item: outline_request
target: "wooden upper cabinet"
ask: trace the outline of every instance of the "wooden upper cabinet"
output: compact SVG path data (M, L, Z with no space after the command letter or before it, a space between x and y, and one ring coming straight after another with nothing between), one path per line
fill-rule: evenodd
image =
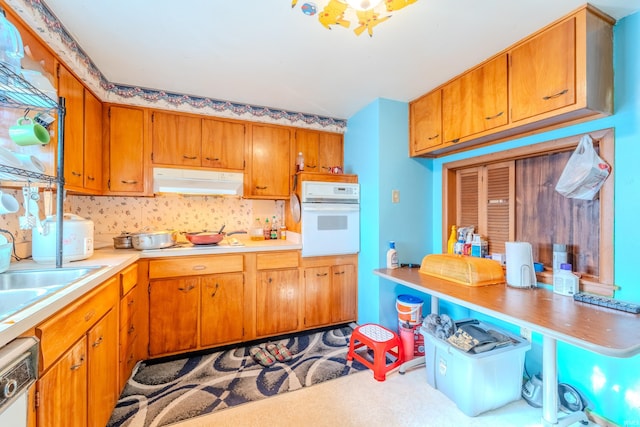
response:
M576 19L572 18L546 31L514 49L510 52L511 70L511 87L512 109L511 116L513 121L518 121L576 103L576 48Z
M245 185L245 194L250 197L262 198L289 199L289 171L291 147L291 132L289 128L265 125L252 125L252 132L250 156L250 177L248 185Z
M442 91L438 89L417 99L410 103L410 155L415 156L420 155L432 149L441 145L443 141L442 132Z
M330 173L332 167L337 167L343 168L343 137L341 134L331 133L302 129L296 129L294 149L292 154L291 173L295 173L295 163L296 157L300 151L303 155L305 165L304 172Z
M515 138L520 135L613 114L613 25L616 21L588 4L573 12L492 57L481 65L477 66L410 104L410 156L439 156ZM443 143L437 139L438 132L433 131L438 120L438 114L442 114ZM438 92L442 90L442 102L439 110L437 100ZM429 106L428 96L434 98Z
M58 92L60 96L65 98L66 105L64 140L64 159L65 165L64 170L65 186L71 189L82 189L84 185L84 85L65 67L59 64L58 71Z
M108 110L109 124L109 155L108 186L110 193L120 193L124 195L145 195L145 187L144 146L145 142L144 121L144 110L137 108L110 106Z
M202 137L201 124L201 118L161 112L153 112L151 117L152 123L152 160L154 164L191 166L201 166L201 141Z
M85 89L84 102L84 187L95 193L101 193L103 189L103 181L102 177L103 173L102 164L103 155L102 134L103 127L102 104L92 93Z
M462 138L508 123L508 115L507 54L503 54L447 84L442 90L442 114L444 143L457 142Z
M245 145L246 125L242 123L208 119L202 119L202 167L244 170L244 155Z

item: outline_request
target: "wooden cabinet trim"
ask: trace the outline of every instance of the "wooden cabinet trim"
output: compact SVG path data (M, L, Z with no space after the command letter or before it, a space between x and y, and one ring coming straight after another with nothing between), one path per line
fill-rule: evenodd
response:
M233 272L239 272L243 271L244 265L244 259L242 254L236 254L232 255L222 255L200 256L173 258L169 258L158 260L151 260L149 263L149 279L189 276L198 276L210 274Z

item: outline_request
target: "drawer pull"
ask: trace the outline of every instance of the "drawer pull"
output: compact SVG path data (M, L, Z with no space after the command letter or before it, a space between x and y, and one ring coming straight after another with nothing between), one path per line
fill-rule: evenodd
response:
M316 276L318 277L322 277L327 276L328 273L317 273Z
M70 173L74 176L78 176L76 177L82 176L82 174L78 172L74 171L73 171Z
M496 114L497 115L489 116L485 117L485 120L491 120L499 117L503 115L504 112L502 111Z
M204 265L196 265L191 268L196 271L206 270L207 267Z
M129 300L127 304L128 306L132 306L135 302L135 299L130 299L132 300Z
M205 157L206 160L211 161L218 161L221 159L219 158L215 158Z
M100 336L96 341L92 343L92 347L95 348L99 346L103 341L103 336Z
M191 156L183 155L183 158L189 160L193 160L197 159L197 156Z
M96 179L92 176L87 176L87 179L91 181L93 181Z
M71 371L75 371L79 369L83 364L85 359L85 357L83 354L80 358L79 363L72 365L70 368Z
M84 317L85 321L88 322L95 314L95 310L92 309L92 310L86 313Z
M437 134L431 137L428 137L427 140L433 140L439 137L441 135Z
M267 186L256 186L256 189L261 190L266 190L267 188Z
M541 99L545 100L549 100L555 98L556 98L565 94L568 92L568 89L565 89L555 94L547 96L545 96Z
M124 184L136 184L139 182L136 180L121 180L121 183Z
M190 285L185 288L186 287L180 287L177 289L184 292L188 292L194 289L195 286L194 285Z

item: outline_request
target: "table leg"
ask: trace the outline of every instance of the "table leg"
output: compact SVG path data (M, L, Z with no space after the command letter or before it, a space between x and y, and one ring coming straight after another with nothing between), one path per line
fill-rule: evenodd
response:
M586 425L589 421L585 413L581 411L574 412L563 416L558 420L558 389L557 366L557 344L556 339L543 335L543 364L542 371L543 402L542 409L543 415L542 422L543 426L568 426L578 422Z

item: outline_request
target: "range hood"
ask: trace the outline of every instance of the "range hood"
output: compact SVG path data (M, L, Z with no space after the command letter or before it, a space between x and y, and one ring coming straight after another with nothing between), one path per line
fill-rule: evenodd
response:
M243 192L243 173L237 172L224 172L186 169L160 168L153 168L153 189L154 193L173 193L197 195L229 195L242 196Z

